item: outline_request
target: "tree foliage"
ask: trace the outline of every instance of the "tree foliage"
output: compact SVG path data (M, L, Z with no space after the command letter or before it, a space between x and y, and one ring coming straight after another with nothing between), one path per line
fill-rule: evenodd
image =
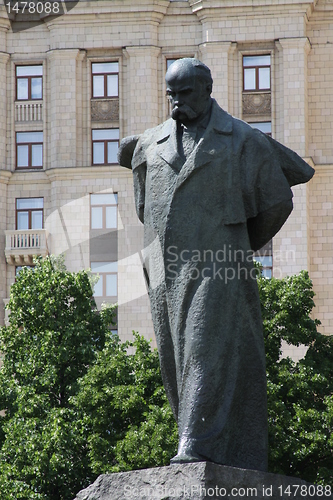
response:
M82 477L90 478L89 463L86 452L85 436L75 432L75 412L69 400L78 392L78 379L83 376L94 362L98 351L103 349L105 340L107 319L98 313L94 304L89 276L86 272L72 273L65 270L62 260L53 258L38 259L34 269L23 268L11 289L9 326L0 330L0 350L3 355L3 365L0 371L0 409L5 410L5 415L0 420L1 435L0 468L0 489L3 500L73 498L76 491L82 484Z
M80 424L88 437L88 444L90 463L93 471L97 474L108 472L115 472L155 466L168 465L171 457L177 452L177 427L162 385L157 350L152 351L148 341L136 334L133 342L120 343L118 336L108 339L104 350L100 353L96 362L80 382L80 390L75 399L75 405L80 416Z
M105 308L98 312L93 299L89 273L82 271L74 274L66 271L62 260L52 258L37 259L35 269L23 268L11 289L9 326L0 329L0 351L3 355L3 364L0 370L0 410L6 410L0 418L0 488L2 500L72 500L77 492L92 482L101 472L121 470L167 464L176 449L177 441L176 425L162 387L157 351L151 351L150 343L136 334L133 342L121 343L118 337L112 334L109 328L113 321L113 309Z
M311 318L311 312L314 306L312 284L307 272L303 271L298 275L282 279L258 279L258 283L261 302L266 350L268 393L269 439L269 471L297 477L316 483L333 484L333 336L322 336L316 329L320 322ZM282 339L290 345L298 346L302 344L309 347L305 357L296 363L289 358L280 358Z
M68 500L102 473L166 465L177 450L177 428L162 385L157 350L152 350L148 341L136 334L131 342L122 343L109 329L113 319L113 309L105 308L98 314L92 295L89 272L69 273L57 258L38 259L34 270L23 269L12 288L9 306L11 313L9 326L0 329L0 350L3 354L3 364L0 370L0 408L6 412L0 418L0 490L2 500ZM316 483L331 484L333 479L333 339L317 332L318 322L310 317L314 305L312 285L307 272L281 280L258 278L267 355L269 434L270 449L269 471L299 477ZM305 358L296 363L288 358L281 358L282 341L295 345L303 344L309 347Z

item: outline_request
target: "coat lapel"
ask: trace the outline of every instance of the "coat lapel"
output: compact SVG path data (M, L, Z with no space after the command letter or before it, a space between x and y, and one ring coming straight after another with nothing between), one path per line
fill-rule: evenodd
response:
M223 150L227 149L230 144L232 129L232 117L218 106L215 100L213 100L212 115L206 131L191 155L185 160L178 154L177 139L177 125L175 121L171 119L165 123L157 140L157 154L168 164L179 173L177 181L177 186L181 185L193 171L206 165L223 154Z
M203 137L200 140L197 147L189 157L183 166L179 174L176 187L178 187L196 170L203 167L212 162L217 158L221 159L227 152L231 146L232 122L231 116L220 108L214 99L211 118Z
M177 126L176 122L172 118L165 123L160 135L157 140L157 154L167 163L175 170L180 171L184 163L184 159L180 156L178 152L177 141Z

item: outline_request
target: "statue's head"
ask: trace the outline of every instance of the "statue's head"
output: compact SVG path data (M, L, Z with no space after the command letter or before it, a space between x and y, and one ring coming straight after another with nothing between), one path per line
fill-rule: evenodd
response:
M213 82L209 68L197 59L191 58L184 58L175 61L169 68L166 74L166 80L167 94L170 100L172 108L172 118L180 121L185 124L198 120L209 111L211 103L211 96Z

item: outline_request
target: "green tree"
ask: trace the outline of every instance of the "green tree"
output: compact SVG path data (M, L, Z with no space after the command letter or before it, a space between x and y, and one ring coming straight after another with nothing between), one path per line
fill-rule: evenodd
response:
M103 473L166 465L177 450L177 428L162 385L157 351L152 349L148 341L136 334L133 341L123 343L109 331L113 311L107 308L98 313L92 295L89 273L69 273L57 259L37 260L35 270L23 269L11 290L10 309L10 326L0 329L0 350L3 354L3 365L0 371L0 409L6 409L5 415L0 417L0 489L3 500L71 500L77 492ZM297 476L313 482L332 483L333 477L332 451L333 447L333 339L317 332L318 321L311 319L311 313L314 306L312 284L307 273L280 280L258 277L267 356L269 432L270 451L268 468L273 472ZM282 340L293 345L306 344L309 348L305 358L297 363L288 358L280 359Z
M134 341L121 343L118 337L109 337L104 349L99 355L95 363L80 382L80 391L73 400L80 416L79 423L88 437L89 459L93 471L97 474L130 470L140 468L168 465L171 457L176 454L178 438L176 424L162 385L157 350L151 350L150 342L134 333Z
M110 313L98 314L93 298L88 272L71 273L66 270L61 259L52 258L38 259L34 269L23 268L12 287L9 304L10 314L10 325L0 329L0 351L3 356L3 364L0 373L0 409L5 410L5 415L0 418L1 437L0 466L0 486L1 496L4 500L33 499L71 499L86 480L88 484L92 477L86 447L86 437L75 431L76 414L69 399L78 392L78 379L84 375L104 346L107 324L110 320Z
M70 500L80 490L92 482L101 472L123 470L167 464L176 451L177 441L176 425L162 385L157 351L152 349L148 341L136 334L133 342L121 343L118 337L110 332L109 326L113 321L113 308L104 308L99 314L93 300L89 274L85 272L71 273L66 271L63 260L52 258L37 259L35 269L23 268L12 288L9 308L11 312L9 326L0 329L0 351L3 355L3 364L0 370L0 410L5 410L5 415L0 416L0 490L2 500Z
M266 350L268 390L269 442L269 471L302 478L311 482L327 484L333 484L333 336L323 336L317 331L318 321L311 318L311 313L314 306L312 284L307 272L303 271L298 275L282 279L267 279L260 277L258 283L261 302ZM280 359L282 340L291 345L298 346L302 344L309 347L305 358L295 363L290 358Z

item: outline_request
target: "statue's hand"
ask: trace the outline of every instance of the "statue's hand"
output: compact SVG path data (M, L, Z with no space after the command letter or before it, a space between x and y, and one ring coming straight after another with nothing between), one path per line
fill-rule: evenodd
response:
M118 160L118 163L122 166L131 169L131 163L134 151L140 135L131 135L133 136L128 136L122 139L122 140L119 147L117 156Z

